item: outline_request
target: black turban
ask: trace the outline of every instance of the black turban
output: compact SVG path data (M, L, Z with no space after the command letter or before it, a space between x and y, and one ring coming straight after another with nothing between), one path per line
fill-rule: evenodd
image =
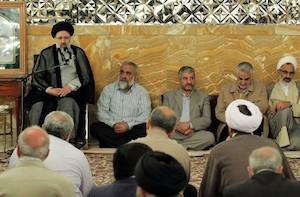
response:
M135 174L136 180L138 185L147 192L153 194L157 196L174 196L178 194L182 190L183 190L186 185L186 174L183 168L176 159L167 154L154 151L156 152L148 152L143 155L137 164L135 170Z
M70 32L68 33L72 36L74 33L74 29L72 25L70 23L66 22L59 22L57 23L52 27L51 34L53 38L56 36L57 32L61 31L65 31Z

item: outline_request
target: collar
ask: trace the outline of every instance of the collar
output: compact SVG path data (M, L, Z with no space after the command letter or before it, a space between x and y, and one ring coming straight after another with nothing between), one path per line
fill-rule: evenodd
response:
M147 136L157 136L169 138L168 135L165 130L162 129L158 127L152 127L152 128L147 130Z
M181 95L184 97L191 97L194 91L194 88L192 91L190 95L191 96L185 96L184 91L181 89L179 90Z
M26 156L22 156L18 161L16 164L16 167L21 167L25 166L26 168L26 166L31 167L35 166L36 167L41 167L41 168L45 167L42 160L38 158L35 158Z
M231 93L238 92L239 87L238 87L237 83L236 83L232 84L232 85L230 89L230 91ZM252 92L254 91L254 81L253 79L250 85L247 89L247 91Z
M232 137L243 135L253 135L253 133L239 132L234 132L232 135Z

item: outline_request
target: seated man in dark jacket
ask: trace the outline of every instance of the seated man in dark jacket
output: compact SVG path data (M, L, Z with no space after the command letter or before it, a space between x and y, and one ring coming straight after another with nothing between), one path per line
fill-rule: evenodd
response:
M108 197L135 197L137 184L135 179L133 175L136 164L142 155L147 152L152 150L151 148L144 144L136 143L125 144L120 146L114 154L113 157L113 166L114 176L116 180L114 183L93 188L90 192L88 196L91 197L103 196Z
M265 196L280 197L282 196L287 197L295 197L299 196L300 192L300 182L290 180L282 176L283 168L282 163L282 159L281 155L277 149L270 147L263 147L254 150L250 155L249 159L248 174L251 178L246 182L226 187L223 194L223 197L267 197Z
M70 44L71 38L74 32L73 26L67 22L59 22L53 26L51 34L57 43L42 50L38 57L32 72L32 89L27 98L28 104L30 109L29 116L30 125L42 125L45 116L50 112L56 110L63 111L69 114L73 118L75 131L71 136L74 140L81 142L85 141L84 118L85 106L88 102L93 103L94 99L94 81L92 71L87 57L84 51L79 47Z

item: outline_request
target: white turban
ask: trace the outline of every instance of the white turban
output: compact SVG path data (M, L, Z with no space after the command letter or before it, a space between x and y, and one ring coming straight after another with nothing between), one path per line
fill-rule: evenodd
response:
M285 64L289 63L293 65L295 71L297 68L297 61L295 57L289 54L287 54L285 55L278 61L277 65L276 69L277 67L277 71L278 70Z
M259 108L253 103L249 101L241 99L237 99L229 104L225 112L225 120L228 126L229 127L235 130L243 132L251 133L257 129L260 125L262 121L262 114ZM240 112L239 106L242 106L240 105L245 105L248 109L250 111L251 115L246 115Z

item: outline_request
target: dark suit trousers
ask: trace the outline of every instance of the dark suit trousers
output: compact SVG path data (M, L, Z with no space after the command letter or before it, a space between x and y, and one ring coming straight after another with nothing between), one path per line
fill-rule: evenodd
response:
M96 122L91 125L91 135L99 141L99 147L106 148L115 148L132 140L137 139L137 138L146 136L146 123L144 123L137 125L133 126L132 129L125 133L120 133L122 134L115 133L113 128L109 126L102 122Z

